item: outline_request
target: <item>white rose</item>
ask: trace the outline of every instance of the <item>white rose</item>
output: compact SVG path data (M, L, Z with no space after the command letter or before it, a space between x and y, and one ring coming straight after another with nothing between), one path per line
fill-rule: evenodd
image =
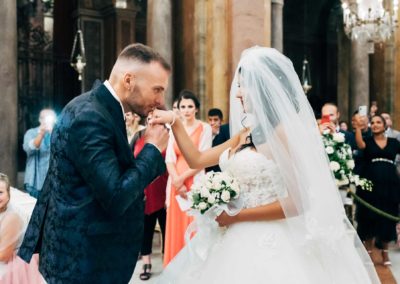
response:
M336 172L337 171L340 169L340 165L339 163L335 161L331 161L330 164L330 168L331 170Z
M228 202L230 199L230 192L225 190L224 190L221 195L221 198L224 202Z
M207 207L207 203L203 202L200 202L198 206L199 209L201 210L205 210Z
M215 195L214 194L210 194L207 199L208 203L213 204L215 203Z
M345 137L344 134L340 133L334 133L333 136L333 140L339 143L343 143L345 141Z
M325 148L327 154L332 154L334 151L334 149L330 146L329 146Z
M354 160L349 160L348 162L347 160L347 165L349 169L353 169L355 166Z
M208 189L209 188L203 187L200 189L200 193L201 197L208 198L210 195L210 193Z
M198 184L194 184L193 186L192 184L191 191L194 193L200 193L201 189L201 186Z
M343 179L338 181L337 179L337 185L339 186L348 185L349 184L349 180L346 178Z

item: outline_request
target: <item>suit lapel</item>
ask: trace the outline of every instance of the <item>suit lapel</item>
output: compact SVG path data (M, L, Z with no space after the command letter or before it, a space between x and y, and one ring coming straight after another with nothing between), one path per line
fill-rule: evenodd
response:
M131 161L132 155L130 155L130 150L128 142L126 128L124 119L120 104L112 95L105 86L104 84L93 90L92 94L94 102L99 106L104 113L115 126L117 134L119 138L118 143L123 145L123 148L127 153L125 157L130 158L129 160Z

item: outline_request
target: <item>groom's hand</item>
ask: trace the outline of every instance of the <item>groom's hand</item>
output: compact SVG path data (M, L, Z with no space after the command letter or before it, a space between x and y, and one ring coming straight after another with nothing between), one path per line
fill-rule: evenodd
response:
M169 138L169 132L167 128L163 125L159 124L148 124L144 135L144 139L145 143L150 143L156 146L161 152L165 150L167 146Z

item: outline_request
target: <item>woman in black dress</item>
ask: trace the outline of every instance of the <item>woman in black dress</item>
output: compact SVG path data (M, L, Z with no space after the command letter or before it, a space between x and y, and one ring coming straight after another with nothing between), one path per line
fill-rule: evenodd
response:
M371 125L372 137L363 139L358 123L355 130L357 146L364 151L365 166L363 176L373 182L373 188L371 192L367 191L358 191L359 196L372 205L390 214L397 216L400 193L400 180L396 172L395 160L395 156L400 153L400 142L393 138L387 138L385 135L386 123L383 117L376 115L371 118ZM390 265L391 263L388 257L388 243L396 239L396 222L381 216L360 204L357 206L356 219L358 224L357 231L361 239L364 243L368 252L371 253L375 241L381 242L383 246L382 255L384 265Z

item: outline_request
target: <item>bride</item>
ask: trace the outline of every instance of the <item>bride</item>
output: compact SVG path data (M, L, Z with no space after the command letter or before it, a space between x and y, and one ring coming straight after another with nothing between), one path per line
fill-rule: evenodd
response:
M373 264L350 223L346 218L321 140L313 113L290 60L273 48L254 47L244 51L232 82L230 104L230 120L231 140L204 152L197 151L187 136L182 124L171 111L154 110L152 123L170 123L177 143L191 168L203 168L219 163L222 170L234 176L239 182L243 207L237 215L229 216L225 211L215 219L219 226L227 228L223 230L216 228L202 232L200 226L197 234L163 272L159 283L283 283L349 283L353 284L380 283Z

